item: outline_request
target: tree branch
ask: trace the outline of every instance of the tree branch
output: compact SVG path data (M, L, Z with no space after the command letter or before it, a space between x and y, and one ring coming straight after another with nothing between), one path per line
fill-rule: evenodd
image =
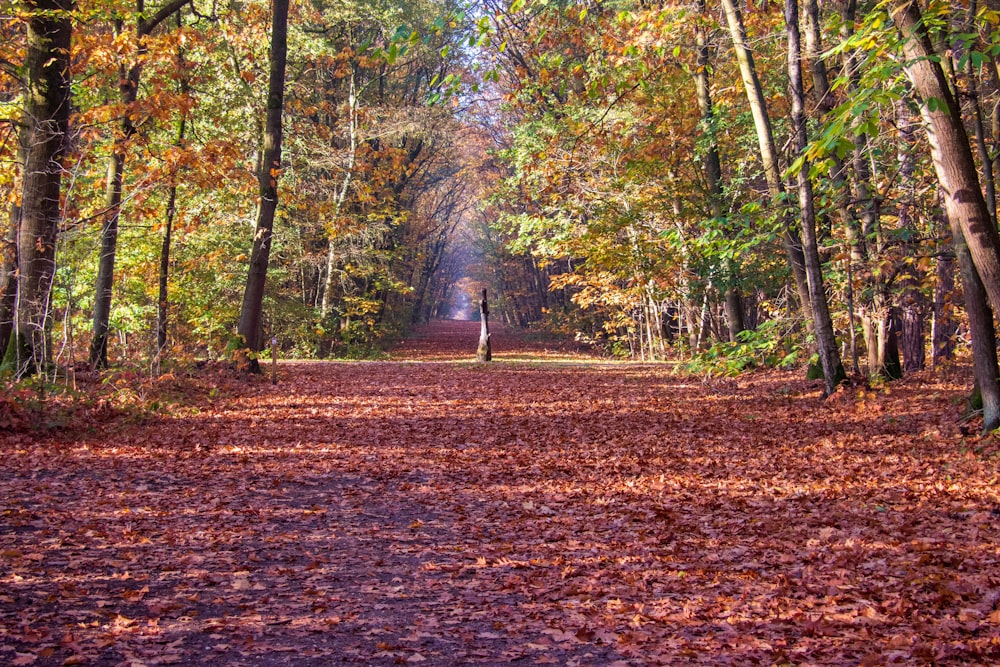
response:
M154 15L145 20L140 22L138 26L138 34L141 36L150 34L156 27L186 5L191 3L191 0L172 0L157 11Z

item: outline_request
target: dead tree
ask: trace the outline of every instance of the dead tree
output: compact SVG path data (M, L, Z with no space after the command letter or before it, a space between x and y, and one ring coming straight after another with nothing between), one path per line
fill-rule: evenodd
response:
M489 312L487 300L487 291L484 287L482 291L482 299L480 304L481 326L481 330L477 355L477 362L487 362L492 360L489 327L488 322Z

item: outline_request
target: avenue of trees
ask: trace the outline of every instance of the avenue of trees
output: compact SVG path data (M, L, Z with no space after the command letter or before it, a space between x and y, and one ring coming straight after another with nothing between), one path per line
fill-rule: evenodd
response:
M292 354L321 356L360 352L448 309L460 291L471 305L488 286L495 319L517 327L541 323L599 343L612 352L647 360L683 353L733 371L754 364L811 363L829 393L847 373L895 378L951 358L963 339L971 346L987 429L1000 424L994 313L1000 305L1000 236L997 231L995 174L1000 167L1000 4L988 2L697 0L685 3L489 0L462 5L454 0L283 0L219 3L206 0L23 0L4 3L0 71L3 106L0 184L7 206L0 276L0 331L6 371L19 374L84 358L96 369L123 359L149 359L152 368L178 355L242 353L249 364L274 334Z

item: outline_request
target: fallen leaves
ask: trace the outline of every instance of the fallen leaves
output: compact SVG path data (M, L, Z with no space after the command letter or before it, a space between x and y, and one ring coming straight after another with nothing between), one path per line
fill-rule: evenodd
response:
M961 435L953 402L963 387L929 375L884 391L821 402L817 388L788 374L758 373L717 387L673 377L669 367L543 359L537 362L284 364L279 386L256 381L227 385L222 399L72 440L0 440L0 664L283 664L284 659L382 664L703 664L993 664L1000 658L1000 473L995 442Z

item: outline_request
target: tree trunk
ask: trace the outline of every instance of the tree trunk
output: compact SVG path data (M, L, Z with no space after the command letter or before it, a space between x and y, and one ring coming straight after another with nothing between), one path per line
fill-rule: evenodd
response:
M782 198L784 189L778 164L777 151L761 84L756 72L753 56L747 44L746 33L741 13L733 0L722 0L723 6L749 104L754 121L764 172L773 206L779 211L786 210ZM810 295L801 241L792 232L787 213L780 214L786 221L782 239L788 262L793 275L800 304L800 309L807 323L811 321L812 311L809 301Z
M4 239L0 243L0 361L2 361L3 353L14 329L16 316L18 255L17 248L21 218L21 206L19 201L11 204L9 216L9 227ZM18 187L23 187L24 168L28 137L27 125L22 122L18 126L18 146L15 167L15 181L12 189L16 192Z
M901 347L905 372L914 372L923 370L925 366L925 348L924 325L926 299L921 290L927 273L914 262L909 262L903 267L902 292L900 302L902 324ZM897 215L900 230L905 230L904 251L908 261L916 256L916 244L912 239L918 237L913 215L916 208L916 198L912 182L914 167L911 151L914 145L913 126L910 109L905 100L898 100L895 104L896 125L898 130L897 160L902 190L897 206Z
M932 358L932 365L937 368L942 364L953 359L955 350L958 327L954 313L953 299L955 292L955 270L956 258L939 251L936 258L935 267L936 277L933 298L933 315L931 336ZM940 233L943 238L949 236L944 228L948 224L939 218L945 217L943 213L938 218Z
M812 185L809 179L809 162L806 159L796 174L802 225L803 250L808 280L809 295L820 361L825 381L825 395L830 395L845 376L839 354L823 282L816 232L815 210ZM804 86L802 80L801 53L798 7L798 0L785 0L785 15L788 43L788 70L791 99L793 134L796 153L804 159L808 141L806 126Z
M287 42L288 0L272 0L272 35L271 42L269 83L261 167L258 175L260 202L247 280L242 305L238 331L248 352L244 367L249 372L260 373L260 368L256 355L263 347L261 328L264 290L268 267L274 220L278 199L277 185L281 167L283 97L287 55Z
M484 287L482 291L482 299L480 303L481 329L479 342L477 352L477 362L488 362L492 360L491 343L488 320L489 318L489 311L487 297L487 291Z
M172 230L176 207L177 187L175 183L169 188L169 192L164 231L161 246L158 281L157 337L155 357L158 369L167 342L169 309L168 308L168 284L170 255L172 236Z
M982 109L971 58L967 64L967 77L968 85L965 95L971 108L970 115L973 123L976 148L982 170L982 180L984 187L984 199L994 225L996 225L996 193L995 178L992 161L986 141Z
M723 212L722 200L723 194L722 172L711 93L710 76L709 46L703 20L707 18L706 4L705 0L699 0L698 4L702 19L697 23L696 34L696 43L698 51L698 65L695 71L696 92L704 130L709 140L709 147L705 158L704 167L709 186L709 205L711 214L718 224L722 224ZM729 259L726 263L725 310L729 340L735 342L739 333L745 329L742 306L742 296L739 283L740 270L735 261Z
M996 345L996 336L992 313L984 286L980 280L970 253L957 224L952 222L956 253L962 276L964 297L969 320L972 343L975 383L978 394L982 403L983 417L983 433L988 432L1000 426L1000 385Z
M154 16L146 19L144 0L136 0L136 30L138 46L135 63L127 71L123 65L119 72L119 89L124 116L114 137L108 171L105 202L105 219L102 229L98 271L96 283L92 339L89 358L92 368L106 368L108 364L107 350L119 225L123 193L124 175L129 141L137 130L130 113L137 99L142 67L141 62L147 50L143 40L161 23L191 0L174 0L161 8ZM119 20L116 27L116 33L120 33L123 25Z
M924 326L924 317L922 304L908 301L904 299L901 309L902 313L901 350L903 356L904 372L911 373L924 370L926 361Z
M172 174L174 179L169 188L163 237L161 244L158 285L157 337L155 357L158 372L167 341L169 318L169 304L168 297L170 256L173 226L176 210L177 190L176 173ZM179 148L183 145L186 128L186 112L183 112L178 122L176 139L174 145ZM186 95L189 91L189 83L185 76L181 79L179 88L182 95ZM179 50L177 56L178 67L183 71L184 65L183 51ZM178 13L177 24L178 29L182 26L181 17Z
M0 243L0 342L6 343L9 339L14 328L14 322L17 291L17 241L20 222L20 206L12 204L10 216L10 227L4 239Z
M902 327L898 312L891 307L881 311L876 334L878 349L878 356L877 363L879 375L888 380L897 380L903 378L903 368L900 360L898 338Z
M24 117L27 135L22 196L22 212L18 240L18 304L14 328L7 347L3 365L20 375L33 372L46 360L44 336L55 269L55 248L61 214L60 196L70 108L70 84L71 0L26 0L23 5L27 13L27 49L25 59L26 84Z
M357 110L356 75L352 64L349 81L348 100L348 133L349 143L348 162L341 187L336 197L333 218L335 224L343 208L353 177L357 151ZM321 319L325 319L329 311L333 286L333 277L336 264L336 240L335 235L331 230L331 237L328 243L327 268L320 308Z
M854 304L853 277L856 268L862 264L865 257L860 237L860 224L850 205L849 186L845 179L847 170L844 160L835 152L830 158L829 175L835 195L835 206L844 228L851 251L845 260L848 277L846 292L852 369L855 374L860 373L856 336L856 316ZM830 85L826 64L822 56L821 22L818 0L805 0L806 46L805 52L810 65L817 114L821 121L835 106L835 100Z
M860 215L852 215L846 230L847 238L851 248L851 259L864 277L862 310L861 314L862 328L866 345L868 374L871 378L882 375L882 356L879 332L883 325L890 299L887 293L887 287L877 271L872 270L870 263L879 261L882 248L878 240L879 209L877 199L873 196L872 175L868 160L868 138L865 133L855 131L853 135L853 146L850 163L853 168L853 178L850 183L851 197L860 209ZM858 56L853 49L845 52L844 75L847 81L848 96L855 96L860 89ZM840 35L843 42L853 37L857 10L857 0L846 0L841 7ZM852 129L858 127L862 121L859 117L852 123Z
M895 4L892 10L892 17L903 39L903 49L907 60L906 69L915 91L922 100L920 107L925 123L936 173L944 195L947 214L954 228L961 232L993 309L1000 309L1000 236L992 222L980 185L969 141L956 100L949 86L922 22L919 8L915 2L907 1Z
M93 331L89 357L90 364L93 369L106 368L108 364L107 352L113 282L122 194L125 159L124 139L116 138L108 167L105 221L102 227L99 261L93 318ZM135 100L122 99L126 107ZM122 124L132 125L127 116Z

